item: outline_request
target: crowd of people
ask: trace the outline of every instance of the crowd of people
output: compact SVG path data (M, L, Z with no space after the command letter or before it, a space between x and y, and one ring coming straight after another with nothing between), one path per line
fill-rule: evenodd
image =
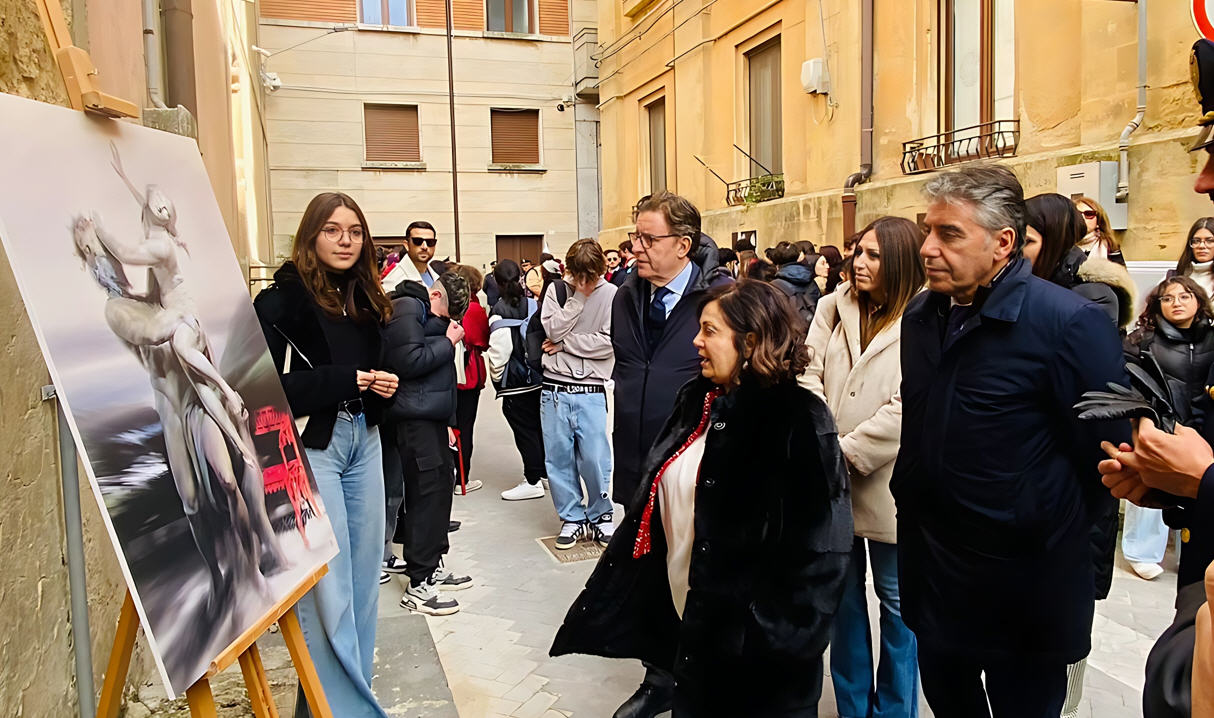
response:
M559 551L593 540L605 551L553 640L551 651L641 660L646 678L613 716L817 716L827 646L839 716L917 716L920 689L937 718L1061 716L1078 709L1096 602L1111 588L1121 498L1127 500L1122 552L1142 579L1157 578L1171 528L1183 529L1176 618L1148 659L1143 704L1147 718L1193 715L1194 640L1206 568L1214 558L1214 422L1208 422L1214 379L1214 216L1194 222L1175 270L1150 291L1140 315L1120 248L1097 201L1045 193L1026 199L1016 175L1003 166L976 164L936 174L926 185L923 223L886 215L875 219L841 248L781 241L760 254L751 239L723 250L702 231L700 213L686 198L664 191L639 200L628 241L606 250L592 238L576 241L562 258L496 262L488 276L467 265L435 261L438 232L426 221L409 224L403 248L377 256L365 216L351 196L319 193L304 212L290 259L254 302L341 550L298 613L334 715L386 718L371 689L379 585L399 573L407 579L400 605L423 614L448 615L460 609L449 593L473 582L446 565L453 498L479 488L470 466L480 393L491 385L513 434L524 472L503 500L553 499ZM1151 416L1176 419L1174 434L1146 418L1081 420L1075 407L1087 393L1130 384L1127 365L1163 379ZM870 571L880 610L874 656L865 581ZM1214 153L1196 187L1214 193ZM1195 151L1214 145L1207 130Z

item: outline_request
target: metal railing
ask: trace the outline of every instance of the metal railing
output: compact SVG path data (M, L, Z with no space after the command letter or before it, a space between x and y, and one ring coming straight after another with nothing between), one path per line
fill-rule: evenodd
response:
M785 194L785 179L783 174L769 174L726 184L726 201L729 206L738 206L748 204L754 204L766 201L783 198Z
M903 143L902 169L905 175L927 172L951 165L974 160L1015 156L1020 138L1019 120L998 120L909 141Z

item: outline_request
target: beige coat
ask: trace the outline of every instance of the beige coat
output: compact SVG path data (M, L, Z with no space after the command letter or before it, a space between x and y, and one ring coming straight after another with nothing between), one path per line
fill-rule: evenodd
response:
M800 379L800 384L821 396L831 409L836 421L841 449L851 470L852 494L855 535L886 543L896 543L895 505L889 485L900 444L902 411L900 351L901 323L896 322L874 337L863 353L860 348L860 307L848 283L843 283L834 293L821 297L807 339L812 361Z

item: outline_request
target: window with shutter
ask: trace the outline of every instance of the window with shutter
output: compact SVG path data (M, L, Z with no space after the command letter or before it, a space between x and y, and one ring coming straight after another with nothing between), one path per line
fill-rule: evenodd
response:
M263 0L259 5L259 12L261 17L278 19L323 22L354 23L358 17L358 0Z
M403 162L414 163L421 162L418 109L416 105L375 105L369 104L364 107L366 161L370 163L388 162Z
M781 53L780 38L777 37L746 54L748 65L749 95L750 154L753 160L750 164L750 177L782 173L782 124L780 74Z
M533 6L534 0L485 0L487 17L486 29L490 31L526 34L535 33L535 14Z
M539 110L522 110L492 109L491 114L491 129L492 163L496 165L514 164L535 165L540 164L539 139Z
M479 32L485 30L485 0L452 0L452 21L454 30L459 30ZM415 0L417 26L438 29L446 29L446 0Z
M362 24L399 27L411 26L410 0L361 0L361 20Z

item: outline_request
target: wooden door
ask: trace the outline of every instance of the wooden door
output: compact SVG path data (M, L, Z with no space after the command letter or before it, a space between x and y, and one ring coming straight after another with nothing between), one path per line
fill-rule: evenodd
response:
M526 259L537 265L543 250L543 235L496 235L497 260L510 259L521 264L522 260Z

